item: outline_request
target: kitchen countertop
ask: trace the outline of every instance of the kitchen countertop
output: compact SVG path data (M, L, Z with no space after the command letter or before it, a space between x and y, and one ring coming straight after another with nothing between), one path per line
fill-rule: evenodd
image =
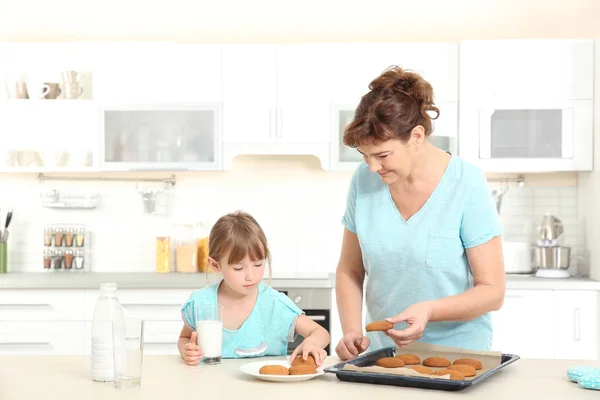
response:
M99 289L101 282L116 282L120 289L150 288L167 289L197 289L217 281L215 276L211 274L208 279L205 273L188 274L184 273L79 273L74 273L68 272L29 273L9 273L0 275L0 289ZM323 288L330 289L336 284L334 275L311 276L297 274L284 277L273 278L271 282L272 286L278 288Z
M208 281L205 273L188 274L180 273L170 273L160 274L151 272L111 273L92 273L50 272L48 273L10 273L0 275L0 289L97 289L102 282L116 282L119 288L134 289L138 288L179 289L196 289L216 281L212 275ZM585 278L553 279L519 275L507 275L507 289L538 290L600 290L600 282ZM335 273L318 275L297 273L273 278L271 284L277 288L322 288L331 289L335 287Z
M598 399L598 391L582 389L566 378L566 368L576 365L598 366L598 362L554 360L519 360L479 384L456 393L433 390L344 382L340 381L332 374L327 373L313 380L295 383L276 383L262 381L238 372L240 366L253 360L248 359L226 360L215 366L186 366L178 356L145 356L141 387L132 389L116 389L111 382L93 382L89 377L89 358L82 356L5 356L0 359L0 399L5 400L54 398L64 400L136 399L151 400L202 398L207 400L228 399L298 399L305 400L334 399L404 398L414 400L435 398L440 399L481 399L491 400L512 398L519 399ZM337 357L329 357L324 364L329 365L339 362Z

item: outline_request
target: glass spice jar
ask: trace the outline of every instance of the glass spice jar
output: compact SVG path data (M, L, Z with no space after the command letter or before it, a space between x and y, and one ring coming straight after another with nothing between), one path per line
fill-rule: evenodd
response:
M54 239L54 243L56 247L63 246L64 234L64 229L62 228L56 228L55 231Z
M79 250L75 252L75 269L80 270L84 268L84 255L83 251Z
M166 273L170 272L171 268L171 252L170 237L156 237L156 273Z
M64 256L63 255L63 251L61 250L55 250L53 256L53 262L54 260L53 267L55 269L62 269L63 265Z
M64 263L65 269L72 269L73 265L73 261L74 255L72 250L66 250L64 256Z
M54 233L53 229L51 228L45 228L44 231L44 246L48 247L52 245L52 241Z
M76 232L76 246L79 247L83 247L85 244L85 229L83 228L78 228Z
M52 251L50 250L45 250L43 254L43 266L44 270L48 270L51 269L52 259Z
M65 230L65 246L70 247L72 247L75 236L75 231L73 228L69 228Z

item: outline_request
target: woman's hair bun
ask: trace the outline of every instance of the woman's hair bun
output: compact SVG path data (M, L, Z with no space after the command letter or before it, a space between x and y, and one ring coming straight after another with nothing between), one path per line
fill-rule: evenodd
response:
M404 69L398 66L392 66L383 72L379 77L372 81L369 87L372 91L382 91L385 97L387 95L391 96L400 93L409 97L417 102L422 112L435 111L439 116L439 110L434 105L434 95L432 86L420 75L412 71Z

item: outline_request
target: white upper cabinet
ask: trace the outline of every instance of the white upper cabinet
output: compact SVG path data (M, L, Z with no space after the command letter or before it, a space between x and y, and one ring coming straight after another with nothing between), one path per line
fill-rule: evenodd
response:
M509 40L505 41L469 41L461 43L460 60L460 120L459 155L488 172L527 172L582 171L591 170L593 166L593 132L594 40Z
M319 158L324 169L329 167L329 112L330 96L327 86L328 78L321 65L323 50L320 46L304 45L271 45L251 44L249 45L225 45L223 52L223 113L224 161L226 167L237 154L313 155Z
M453 153L457 152L458 112L458 46L454 44L422 43L407 43L403 44L342 44L330 46L327 50L323 63L323 73L328 74L332 99L330 131L331 142L331 168L335 170L354 169L363 159L356 150L343 145L342 139L345 127L352 121L355 110L361 99L369 90L370 83L389 67L394 65L417 72L432 85L435 105L440 109L440 115L434 122L434 128L429 140L438 147Z
M225 45L223 51L223 137L225 143L254 143L267 142L275 139L278 133L276 128L277 104L277 91L276 87L277 67L277 54L275 45L258 45Z
M180 44L147 42L149 43L115 43L95 45L96 83L95 99L100 102L117 103L220 103L222 99L222 46L211 44Z

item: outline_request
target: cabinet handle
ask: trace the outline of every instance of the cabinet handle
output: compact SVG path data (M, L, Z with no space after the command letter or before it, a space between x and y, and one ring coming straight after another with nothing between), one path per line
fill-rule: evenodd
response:
M169 304L161 303L163 304L158 303L154 304L148 303L139 304L133 303L121 303L122 307L179 307L182 305L180 304Z
M172 345L177 346L177 342L163 341L144 341L144 345Z
M273 125L277 125L276 124L276 123L274 124L274 118L276 118L276 115L274 115L273 110L273 108L269 108L269 138L273 139Z
M307 317L314 321L325 321L326 319L326 317L322 315L312 315Z
M580 341L580 310L581 309L577 308L574 311L574 316L573 314L574 320L574 340L576 341Z
M52 345L48 342L0 342L0 347L19 346L49 346Z
M275 125L277 126L276 137L281 138L283 137L282 127L283 123L283 118L282 109L283 108L279 107L275 110L277 110L276 119L277 124Z
M15 307L24 308L26 307L31 308L51 308L53 307L49 304L0 304L0 307L7 308Z

